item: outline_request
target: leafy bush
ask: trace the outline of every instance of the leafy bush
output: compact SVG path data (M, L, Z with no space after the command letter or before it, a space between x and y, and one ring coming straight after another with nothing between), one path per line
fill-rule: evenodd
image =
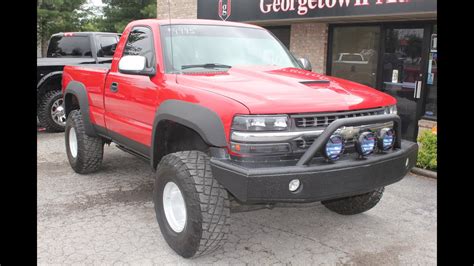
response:
M437 171L437 137L436 133L429 130L424 130L418 138L418 142L420 146L418 156L417 166L426 169L433 170Z

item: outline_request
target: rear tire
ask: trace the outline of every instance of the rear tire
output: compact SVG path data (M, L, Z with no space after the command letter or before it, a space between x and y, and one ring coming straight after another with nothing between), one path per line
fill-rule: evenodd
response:
M102 138L88 136L85 132L84 124L80 110L72 110L69 115L66 124L65 135L66 147L66 151L69 162L74 171L80 174L85 174L97 171L100 167L102 162L104 142Z
M384 186L371 192L359 195L348 197L331 200L326 201L322 201L322 204L330 210L339 214L344 215L352 215L362 213L369 210L377 205L380 200L382 196L384 191Z
M160 162L158 166L153 194L156 217L163 235L168 244L173 250L184 258L197 257L211 252L220 247L225 241L230 228L229 222L230 214L229 198L227 192L212 175L209 156L199 151L183 151L166 155ZM184 203L180 200L175 200L174 210L170 206L169 187L174 188L175 194L181 195ZM174 215L170 215L170 208L172 213L179 213L175 216L183 219L173 219ZM179 194L177 191L175 187L179 188Z
M63 96L61 90L55 90L45 93L41 98L38 107L38 114L37 114L40 125L44 127L48 132L64 132L65 129L66 119L63 107Z

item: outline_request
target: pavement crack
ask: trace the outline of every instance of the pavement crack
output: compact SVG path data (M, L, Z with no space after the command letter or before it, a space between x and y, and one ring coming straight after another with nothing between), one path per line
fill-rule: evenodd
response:
M82 194L75 202L65 203L51 203L42 205L38 209L38 213L40 217L48 217L62 215L67 215L74 212L80 211L84 211L91 208L103 205L114 204L118 203L133 204L142 203L152 201L152 196L153 184L143 184L131 190L123 190L121 189L93 195L88 195Z
M346 255L351 256L352 254L346 251L336 247L327 244L317 239L316 239L303 235L287 230L280 228L257 222L256 221L252 219L248 219L248 221L242 219L234 218L232 219L234 219L244 223L250 224L250 222L257 225L261 227L265 227L292 235L309 240L310 241L318 243L326 247L343 253Z

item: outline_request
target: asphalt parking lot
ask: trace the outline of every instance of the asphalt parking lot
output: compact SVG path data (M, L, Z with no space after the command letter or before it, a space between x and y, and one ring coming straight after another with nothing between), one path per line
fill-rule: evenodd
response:
M373 209L363 214L352 216L343 216L331 212L319 203L280 206L271 210L265 209L249 212L231 213L231 233L224 247L212 254L192 260L181 258L169 248L161 234L156 220L151 197L154 175L148 163L116 148L114 144L105 147L102 171L88 175L77 175L69 166L65 152L64 133L38 133L37 184L38 193L37 238L39 264L133 264L138 265L161 264L297 264L341 264L364 265L436 264L437 228L436 180L410 174L400 182L387 187L380 203Z

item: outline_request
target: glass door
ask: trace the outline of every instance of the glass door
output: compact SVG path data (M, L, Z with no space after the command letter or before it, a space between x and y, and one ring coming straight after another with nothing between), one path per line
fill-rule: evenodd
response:
M380 26L338 26L333 28L332 35L330 62L330 75L346 79L366 85L370 87L376 87L377 64L378 60L380 39Z
M426 96L425 109L423 114L423 118L433 120L437 120L437 81L438 77L437 68L437 24L433 25L431 37L430 42L430 46L428 66L426 84Z
M398 103L397 105L398 113L402 120L402 138L405 139L415 141L418 126L419 110L421 100L424 77L425 66L427 65L426 59L423 55L425 44L424 35L425 31L424 27L416 28L387 27L385 31L383 47L382 70L382 79L381 90L391 95L397 99Z

